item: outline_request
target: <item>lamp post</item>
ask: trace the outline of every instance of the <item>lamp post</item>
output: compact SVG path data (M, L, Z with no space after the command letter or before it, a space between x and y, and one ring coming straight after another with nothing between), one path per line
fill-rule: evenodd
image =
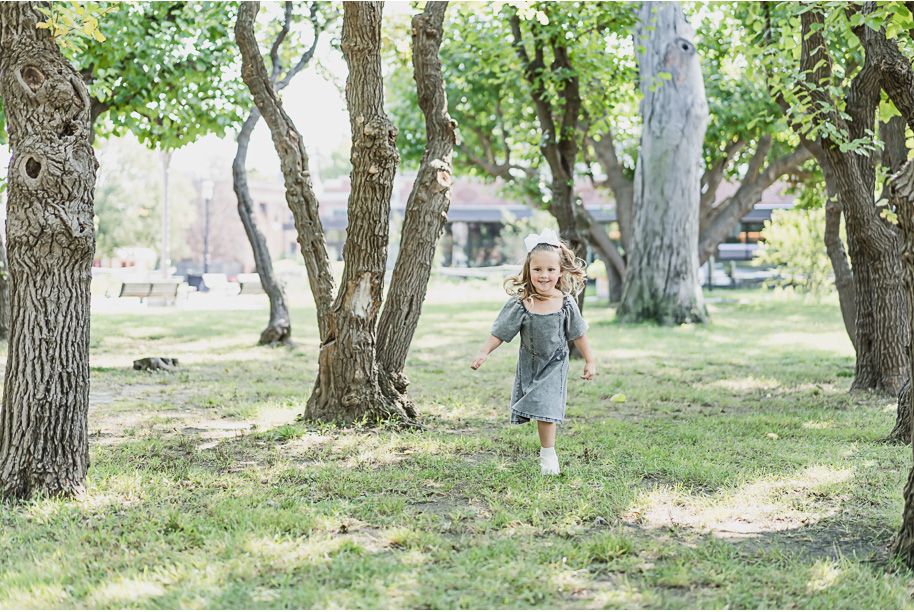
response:
M163 175L162 200L162 217L161 221L162 225L160 268L160 272L163 278L169 277L171 264L170 255L169 233L170 229L169 220L169 203L168 199L169 169L172 152L161 151L161 156Z
M209 250L210 218L210 206L214 191L214 181L207 179L202 182L201 189L205 204L204 213L204 222L205 220L204 235L203 270L204 274L209 272L210 255Z

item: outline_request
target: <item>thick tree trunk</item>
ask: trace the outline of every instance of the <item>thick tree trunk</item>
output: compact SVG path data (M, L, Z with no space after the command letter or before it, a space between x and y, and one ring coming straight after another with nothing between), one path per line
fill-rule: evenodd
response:
M416 81L419 105L425 117L426 129L426 144L415 183L406 205L400 248L378 327L378 357L385 394L411 419L418 415L406 392L409 382L404 372L408 352L421 313L436 247L444 228L451 197L452 173L452 154L456 141L456 124L448 113L445 86L438 52L442 40L443 24L447 2L428 2L423 14L415 16L412 21L414 77Z
M666 325L707 321L708 317L698 279L698 252L700 169L702 143L708 119L708 110L697 52L693 43L694 31L686 20L678 3L645 3L640 12L639 35L644 39L645 53L638 55L641 88L644 95L642 103L643 129L635 179L633 235L625 288L619 311L620 319L627 322L653 320ZM666 80L659 73L669 73L672 79ZM649 88L656 82L655 92Z
M0 235L0 341L5 341L9 339L10 317L10 276L6 245L1 233Z
M265 238L258 228L254 215L253 204L247 185L246 160L251 133L261 115L255 106L249 113L237 137L237 151L233 163L233 186L238 202L238 212L253 251L256 269L265 292L269 296L270 314L268 325L259 338L259 344L271 346L285 345L291 343L291 320L283 289L273 270L272 261Z
M97 163L90 143L91 127L89 94L81 78L61 54L47 31L36 29L36 23L45 19L29 1L0 4L0 86L13 155L9 166L8 221L9 270L12 277L10 339L0 420L0 495L24 499L34 494L71 496L84 494L88 466L89 334L91 266L94 254L93 195Z
M403 413L381 390L376 352L377 317L381 307L389 231L390 200L399 157L395 144L397 131L383 110L383 81L380 58L382 2L345 2L341 46L350 72L347 80L346 95L353 141L352 154L351 192L348 205L349 222L344 250L345 265L340 290L332 310L334 325L329 335L322 338L318 377L304 414L306 420L373 420Z
M265 67L252 27L259 8L259 2L243 2L240 6L234 33L242 56L242 76L254 99L255 104L269 127L280 162L285 184L286 199L293 216L300 247L306 266L310 288L315 300L319 330L322 339L332 336L333 324L332 316L334 283L319 215L317 199L313 191L308 158L301 136L284 110Z
M903 331L907 339L909 363L906 374L908 381L908 400L910 400L910 381L914 379L914 320L914 164L907 162L889 184L889 193L890 201L898 215L899 227L901 238L901 258L904 269L903 278L907 315ZM905 503L904 508L902 526L893 543L893 552L910 566L914 566L914 468L912 468L903 493ZM906 437L910 440L910 433L914 428L910 420L914 414L909 408L908 430ZM902 411L902 398L899 398L899 416Z
M897 394L907 378L908 360L907 313L901 279L902 273L896 233L887 223L879 218L874 202L876 172L873 156L852 152L842 152L838 143L823 136L823 170L828 167L834 182L834 189L840 196L847 226L848 250L853 267L856 307L856 368L851 390L875 390ZM820 87L807 88L811 103L811 117L820 126L827 122L847 131L850 140L869 138L875 129L875 117L880 88L880 69L873 54L867 54L865 63L852 82L847 95L845 112L851 119L846 121L834 111L834 101ZM805 79L813 85L832 81L831 62L821 28L825 18L820 8L814 8L801 14L802 30L801 68ZM865 36L866 27L861 26L860 35Z

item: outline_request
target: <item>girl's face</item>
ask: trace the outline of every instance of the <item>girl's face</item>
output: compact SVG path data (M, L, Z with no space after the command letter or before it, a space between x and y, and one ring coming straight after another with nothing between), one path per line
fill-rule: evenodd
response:
M542 295L550 295L554 292L555 286L561 276L561 267L559 255L554 252L544 251L531 255L529 262L530 279L537 291Z

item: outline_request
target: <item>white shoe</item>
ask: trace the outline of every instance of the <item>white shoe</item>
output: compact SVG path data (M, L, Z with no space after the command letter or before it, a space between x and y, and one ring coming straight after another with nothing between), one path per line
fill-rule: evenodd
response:
M541 448L540 452L541 470L541 475L559 475L560 471L557 456L554 448Z

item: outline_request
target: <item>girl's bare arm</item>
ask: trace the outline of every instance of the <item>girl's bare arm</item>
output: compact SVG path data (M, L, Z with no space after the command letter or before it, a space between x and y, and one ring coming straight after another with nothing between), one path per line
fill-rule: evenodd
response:
M575 345L581 353L585 360L584 374L580 377L585 380L592 380L595 375L595 356L586 335L586 333L573 341Z
M490 353L504 342L502 340L493 335L490 335L481 348L471 364L471 369L476 370L485 362L489 353Z

